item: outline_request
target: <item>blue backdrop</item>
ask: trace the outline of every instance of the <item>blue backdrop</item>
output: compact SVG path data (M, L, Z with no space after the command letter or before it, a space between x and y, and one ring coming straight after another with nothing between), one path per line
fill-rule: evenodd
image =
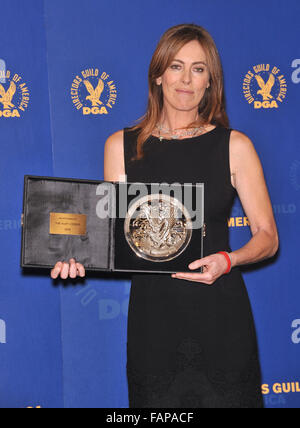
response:
M0 124L1 146L0 169L0 407L128 407L126 372L126 328L130 280L126 278L93 275L80 282L51 281L48 272L23 272L19 268L23 179L25 174L94 179L103 179L103 152L105 140L113 132L131 124L144 113L147 99L147 71L153 51L162 33L171 26L186 22L202 25L211 32L219 49L224 69L228 111L232 127L245 132L253 141L263 164L281 240L280 252L274 261L245 269L244 275L251 300L257 328L263 374L263 391L267 407L300 407L300 301L298 244L300 228L298 219L300 187L299 110L300 81L299 24L300 0L252 0L251 4L238 0L188 0L112 1L91 0L13 0L6 2L1 0L0 51ZM251 235L245 215L237 200L229 220L232 248L240 248ZM95 106L87 99L88 89L83 80L88 80L95 89L100 76L105 85L102 106ZM271 90L265 100L258 91L270 78Z

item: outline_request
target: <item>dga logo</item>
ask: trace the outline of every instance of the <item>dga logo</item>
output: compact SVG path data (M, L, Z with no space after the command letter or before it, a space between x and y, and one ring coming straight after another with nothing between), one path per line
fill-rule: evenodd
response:
M105 72L100 73L99 68L94 69L88 69L84 70L73 80L71 88L71 95L72 101L77 110L82 111L82 115L91 115L89 114L97 115L108 114L109 110L113 108L117 98L117 90L114 82L111 78L110 75Z
M27 85L23 80L22 77L17 74L12 74L10 70L2 71L0 76L2 83L0 83L0 118L20 118L22 113L28 108L30 97L29 91Z
M259 109L263 108L267 109L272 108L278 108L285 98L287 93L287 83L285 77L280 73L280 69L276 67L271 68L270 64L261 64L253 67L246 75L243 82L243 93L248 103L253 105L255 109Z

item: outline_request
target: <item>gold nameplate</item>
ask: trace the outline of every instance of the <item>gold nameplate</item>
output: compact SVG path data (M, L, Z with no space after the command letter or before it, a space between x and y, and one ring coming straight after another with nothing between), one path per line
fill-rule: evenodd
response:
M86 235L86 230L87 216L85 215L64 213L50 213L50 234L67 235L78 235L76 236Z

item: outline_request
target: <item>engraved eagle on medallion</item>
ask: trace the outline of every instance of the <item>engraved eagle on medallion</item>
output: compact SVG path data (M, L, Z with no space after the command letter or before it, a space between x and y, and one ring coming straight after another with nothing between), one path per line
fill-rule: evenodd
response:
M91 101L93 107L95 107L103 104L100 99L101 96L104 89L104 83L102 79L99 79L97 87L94 89L93 85L87 80L84 80L83 82L86 88L90 95L87 96L86 99Z
M157 249L167 249L168 247L172 247L180 242L185 231L184 221L180 219L176 219L174 215L174 207L165 206L161 203L158 205L153 207L147 204L145 204L140 207L141 213L139 217L133 221L132 227L133 231L132 235L133 239L137 241L143 240L145 245L147 245Z
M0 103L2 103L4 109L11 109L15 107L15 106L12 102L13 96L15 95L16 91L16 84L12 81L11 80L9 88L6 92L4 88L1 83L0 86Z
M267 82L267 84L260 75L255 75L256 80L258 84L261 89L257 91L257 95L258 94L262 95L263 99L263 101L266 101L273 98L272 94L271 96L271 91L275 83L275 76L271 73Z
M175 257L184 250L190 239L191 235L191 231L188 224L189 220L184 215L178 206L163 200L156 200L149 202L145 202L141 204L136 212L136 218L131 218L128 227L126 237L130 245L139 256L148 259L150 258L155 261L164 261L169 260Z

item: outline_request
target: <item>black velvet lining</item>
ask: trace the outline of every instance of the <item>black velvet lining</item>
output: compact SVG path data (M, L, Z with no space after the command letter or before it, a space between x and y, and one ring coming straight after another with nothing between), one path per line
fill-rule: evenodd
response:
M110 266L110 218L99 219L96 214L96 206L101 197L96 195L96 190L100 182L76 181L34 177L25 177L24 204L24 220L22 250L22 267L53 267L57 261L68 261L72 256L89 270L108 270ZM55 235L50 234L50 212L61 213L83 214L87 216L87 230L85 236ZM109 192L110 187L106 188Z

